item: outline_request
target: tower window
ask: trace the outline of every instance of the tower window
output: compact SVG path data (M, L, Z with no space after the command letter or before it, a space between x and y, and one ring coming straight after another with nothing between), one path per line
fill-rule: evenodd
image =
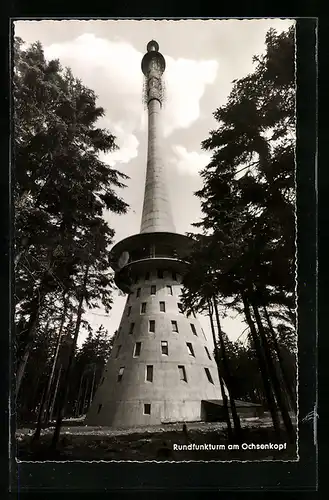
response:
M168 295L173 295L173 290L171 285L167 285L167 291Z
M127 316L130 316L131 312L131 308L132 310L131 306L128 307Z
M149 323L149 332L154 333L155 333L155 320L150 320Z
M205 368L206 375L208 379L209 382L213 384L214 384L210 371L208 368Z
M147 365L146 368L146 381L151 382L153 382L153 365Z
M151 414L151 404L147 403L145 404L144 405L144 414L149 415Z
M206 353L209 359L210 361L211 359L211 358L208 348L205 346L204 346Z
M150 278L150 272L146 272L145 276L145 280L148 281Z
M186 343L189 354L190 355L194 357L195 357L195 356L192 344L188 342Z
M138 288L136 293L136 297L140 297L141 292L141 288Z
M134 354L133 355L134 357L138 357L140 355L141 349L141 344L142 346L141 342L136 342L134 350Z
M168 355L168 342L166 341L161 341L161 353L164 355Z
M177 273L173 271L172 274L172 279L175 281L177 281Z
M182 313L183 313L183 307L181 303L179 303L177 304L179 312Z
M165 302L159 302L160 308L160 312L165 312Z
M101 410L102 406L102 404L99 404L98 407L97 414L99 414Z
M180 378L180 380L187 382L186 371L184 366L179 365L178 367Z
M197 334L196 330L195 325L191 323L190 326L193 334L197 336Z
M156 285L151 285L151 295L156 295Z
M157 271L157 275L159 279L163 279L164 275L163 271L164 270L160 269Z
M131 323L130 326L129 334L133 334L134 329L135 325L135 323Z
M120 352L122 346L120 344L117 348L116 355L115 357L117 358Z
M141 311L142 315L144 313L146 313L146 302L143 302L141 305Z
M173 320L171 321L172 327L172 331L178 333L178 328L177 321Z
M207 341L207 338L203 329L202 327L201 330L206 341Z
M124 371L124 367L120 367L118 374L118 379L117 379L119 383L122 379Z

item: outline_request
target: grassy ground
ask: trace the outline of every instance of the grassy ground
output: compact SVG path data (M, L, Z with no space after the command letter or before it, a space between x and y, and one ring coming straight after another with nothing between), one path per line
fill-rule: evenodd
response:
M214 460L218 461L243 460L261 461L266 460L297 460L296 444L289 444L287 437L283 433L280 439L276 438L269 418L261 419L245 419L241 421L243 429L243 443L264 444L271 443L286 444L285 449L279 450L260 449L256 450L243 450L241 442L238 449L229 449L227 438L226 425L222 423L187 423L187 433L183 429L182 424L173 424L154 427L114 430L110 428L83 426L81 421L75 421L65 422L62 430L60 442L56 453L50 453L49 448L54 427L50 427L42 431L39 443L33 443L31 439L34 429L23 428L17 430L17 456L18 460L41 461L47 460L54 461L80 460L84 461L101 460L107 461L118 460L148 461L153 460L187 461ZM213 450L197 449L197 445L205 444L221 445L221 449ZM174 445L188 445L187 449L180 450Z

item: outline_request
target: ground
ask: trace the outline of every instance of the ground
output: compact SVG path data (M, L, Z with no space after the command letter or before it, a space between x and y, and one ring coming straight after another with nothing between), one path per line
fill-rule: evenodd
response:
M17 441L17 459L22 460L36 461L53 460L63 461L68 460L102 460L107 461L116 460L148 461L152 460L189 461L212 460L221 461L240 460L247 461L277 460L297 460L296 444L290 444L283 432L279 440L275 435L269 417L260 418L241 419L243 434L242 442L234 449L229 449L226 426L224 423L188 423L185 431L182 424L169 424L158 426L116 430L109 428L84 426L82 420L66 420L62 428L60 442L56 453L50 452L49 447L54 428L50 426L42 431L39 443L32 443L33 428L25 428L17 429L16 435ZM207 444L221 445L220 449L197 449L199 445ZM253 444L258 445L263 444L265 449L241 449ZM281 445L279 449L269 449L274 443ZM185 445L183 449L179 449L181 445Z

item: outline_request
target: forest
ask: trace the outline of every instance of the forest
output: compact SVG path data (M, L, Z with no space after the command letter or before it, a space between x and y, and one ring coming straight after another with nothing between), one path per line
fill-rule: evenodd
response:
M108 331L102 326L95 331L86 318L86 313L101 306L109 313L116 288L107 258L116 234L103 217L106 210L124 216L129 206L117 193L118 188L124 188L129 177L100 160L99 153L117 150L116 139L110 131L97 127L97 120L112 110L97 106L97 96L57 60L46 60L41 42L26 47L22 39L16 38L14 49L13 88L14 106L13 110L14 142L12 175L15 215L15 338L17 427L28 424L34 429L34 439L39 439L42 428L55 421L53 447L57 444L63 419L83 417L91 403L110 353L115 332ZM228 433L237 437L241 432L240 419L235 407L235 400L261 403L271 416L274 430L280 433L283 426L292 443L296 438L293 417L297 408L297 355L295 231L295 52L294 27L285 32L267 31L265 54L254 56L254 72L232 83L232 89L225 104L213 112L218 125L201 144L202 149L211 153L211 161L201 171L202 187L196 194L201 204L201 219L193 224L196 232L189 234L194 243L188 272L185 276L182 301L185 311L208 314L215 347L214 353L221 381L229 389L224 401ZM221 327L221 319L233 310L246 324L243 340L231 341ZM79 347L78 340L83 332L86 338Z

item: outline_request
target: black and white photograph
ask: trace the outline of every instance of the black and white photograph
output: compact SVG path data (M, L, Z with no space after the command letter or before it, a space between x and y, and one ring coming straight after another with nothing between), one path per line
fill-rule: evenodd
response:
M17 461L222 462L290 462L299 461L296 206L296 20L281 18L256 19L116 20L18 20L14 21L12 70L13 120L14 287L15 371L14 392Z

